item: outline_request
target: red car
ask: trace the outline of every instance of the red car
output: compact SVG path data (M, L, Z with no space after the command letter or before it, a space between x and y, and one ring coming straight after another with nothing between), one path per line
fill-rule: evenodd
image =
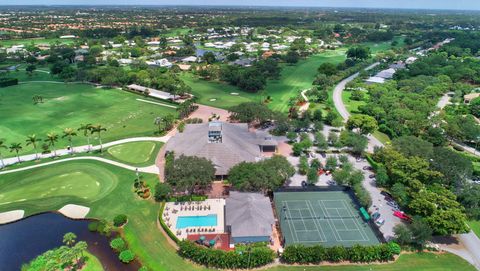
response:
M411 222L412 221L411 217L410 217L403 212L399 211L396 211L392 214L395 216L403 220Z

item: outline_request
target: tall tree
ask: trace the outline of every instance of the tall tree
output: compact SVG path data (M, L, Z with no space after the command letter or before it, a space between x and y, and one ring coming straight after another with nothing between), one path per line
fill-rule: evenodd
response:
M56 133L52 132L51 132L47 134L47 138L44 140L48 142L49 146L53 147L54 151L54 156L57 156L55 145L55 144L58 140L58 135Z
M38 159L37 145L40 140L40 139L37 138L35 134L34 134L27 136L26 145L32 145L35 152L35 158Z
M98 137L100 146L100 151L102 154L103 150L103 146L102 141L101 134L103 131L107 131L107 129L103 127L101 127L103 126L99 124L97 125L92 126L91 130L91 134L96 133Z
M165 168L165 175L167 182L173 186L178 191L186 191L190 194L192 194L196 187L205 188L212 183L215 176L215 168L211 161L203 158L192 156L182 156L172 161L167 161Z
M91 150L90 137L92 128L92 124L81 124L77 131L82 131L85 138L86 136L87 140L88 150L89 151Z
M63 240L62 242L69 247L73 247L76 241L77 235L72 232L68 232L63 236Z
M20 161L21 163L19 155L19 151L23 150L22 149L21 143L11 143L10 148L9 146L10 152L15 152L19 163Z
M72 142L74 136L77 136L77 134L73 128L66 128L63 130L63 134L62 138L67 138L69 142L69 146L71 151L71 154L73 154L74 150Z

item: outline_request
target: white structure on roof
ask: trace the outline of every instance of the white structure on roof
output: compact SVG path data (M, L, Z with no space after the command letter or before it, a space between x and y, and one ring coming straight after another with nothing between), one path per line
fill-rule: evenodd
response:
M369 84L372 84L377 83L382 84L386 81L384 80L386 79L379 77L374 76L369 78L365 81Z
M64 35L59 37L61 38L59 39L69 39L76 38L76 36L74 35Z
M197 62L197 60L198 58L194 56L190 56L188 57L184 58L183 57L182 62L184 62L190 63Z
M133 90L141 93L145 93L149 95L150 96L165 100L173 100L174 98L175 97L171 94L167 92L162 91L151 88L146 87L135 84L132 84L127 86L130 90Z
M146 61L146 63L150 66L155 66L171 68L173 64L170 62L165 58L161 59L159 59L151 61Z
M390 69L383 70L379 72L376 76L377 77L383 78L385 79L389 79L393 78L393 77L396 72L396 70L392 68L388 68Z
M414 63L418 58L416 57L410 56L412 57L408 57L405 62L405 63L409 65Z

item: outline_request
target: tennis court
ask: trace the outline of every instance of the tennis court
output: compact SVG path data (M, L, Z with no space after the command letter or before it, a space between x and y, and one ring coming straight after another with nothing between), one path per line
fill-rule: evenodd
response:
M379 244L378 240L369 224L363 221L357 207L349 194L344 191L311 191L287 192L283 191L274 193L275 206L281 229L286 245L298 244L311 245L320 244L326 246L333 246L337 245L350 246L357 244L364 245Z

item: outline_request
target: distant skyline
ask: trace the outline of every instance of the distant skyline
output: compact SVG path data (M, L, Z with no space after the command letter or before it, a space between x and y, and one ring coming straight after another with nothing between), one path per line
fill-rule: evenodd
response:
M416 9L442 9L465 10L480 10L480 0L458 0L454 1L448 0L241 0L243 1L235 0L118 0L114 1L110 0L17 0L13 1L9 0L0 0L0 5L173 5L207 5L252 6L268 6L277 7L282 6L286 7L291 6L322 7L348 7L371 8L393 8Z

